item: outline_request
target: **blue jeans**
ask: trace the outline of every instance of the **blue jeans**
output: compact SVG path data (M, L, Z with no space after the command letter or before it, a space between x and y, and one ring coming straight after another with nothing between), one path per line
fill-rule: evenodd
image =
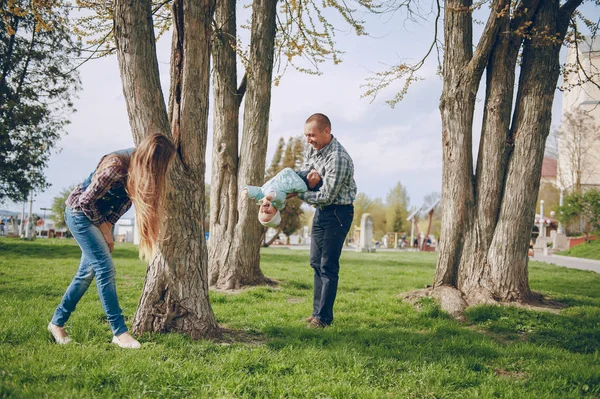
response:
M313 221L311 240L310 263L314 271L313 311L312 316L318 319L327 326L333 322L333 307L337 292L339 272L339 260L346 236L351 225L354 213L353 205L331 205L321 209L317 207Z
M83 212L67 207L65 211L65 220L71 233L78 243L82 251L80 266L76 274L64 295L52 318L52 324L62 327L66 323L77 304L87 290L95 276L96 283L101 303L114 335L119 335L128 331L119 305L116 291L115 278L116 272L109 248L100 229L91 223L89 219Z

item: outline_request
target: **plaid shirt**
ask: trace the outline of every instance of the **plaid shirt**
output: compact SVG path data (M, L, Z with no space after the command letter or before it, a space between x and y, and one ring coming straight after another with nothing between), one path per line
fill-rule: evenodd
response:
M323 181L323 185L319 191L309 191L302 193L298 193L298 197L311 205L324 206L332 204L343 205L347 205L352 204L355 198L357 190L356 184L354 180L354 169L353 162L350 156L333 135L330 143L318 151L311 147L305 152L304 162L302 166L301 170L307 170L314 168L320 175Z
M127 180L127 173L123 171L123 167L118 165L114 165L95 171L90 183L84 191L81 184L71 193L66 202L66 205L73 209L82 211L90 220L94 225L98 226L105 222L108 222L114 225L120 218L131 206L131 199L126 195L110 197L111 202L101 210L99 205L102 200L107 198L106 196L109 190L114 189L119 189L125 187Z

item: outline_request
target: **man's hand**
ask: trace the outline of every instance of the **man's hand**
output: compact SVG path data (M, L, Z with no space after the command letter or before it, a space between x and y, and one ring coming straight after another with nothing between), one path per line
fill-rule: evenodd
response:
M314 169L312 169L308 174L307 176L308 186L311 190L312 189L321 181L321 177L318 172Z
M112 224L108 222L102 223L99 227L107 244L109 248L110 253L112 253L114 248L114 240L112 234Z

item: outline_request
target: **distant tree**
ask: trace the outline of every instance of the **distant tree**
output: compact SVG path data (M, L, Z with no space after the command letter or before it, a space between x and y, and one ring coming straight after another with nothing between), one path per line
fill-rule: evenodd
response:
M555 185L551 183L545 182L546 183L541 183L540 188L538 195L536 207L536 212L539 213L540 211L540 201L544 199L544 213L546 217L553 211L558 212L559 203L560 199L560 189Z
M23 0L1 2L0 10L0 204L6 200L24 201L32 190L42 190L48 186L43 171L47 164L50 155L64 131L70 113L74 111L71 98L79 88L79 77L74 68L74 56L79 53L66 25L68 18L67 6L53 2L27 2Z
M564 200L565 205L559 208L559 218L565 225L579 218L583 219L584 232L586 236L589 236L592 231L600 230L600 190L592 189L593 190L588 190L584 193L573 192L567 195Z
M361 219L363 214L371 212L372 206L372 199L369 198L367 194L359 192L356 196L354 203L354 215L352 225L360 227Z
M76 187L76 185L72 185L66 188L65 188L60 191L59 195L53 198L52 206L51 217L55 223L56 228L60 229L65 228L69 229L65 222L65 210L66 202L68 198L71 193Z
M371 204L371 208L369 212L371 216L373 223L373 236L376 240L382 238L385 233L389 231L386 218L386 206L380 198L373 199Z
M565 189L569 188L579 193L582 193L582 187L586 182L586 178L594 171L600 168L600 159L596 153L597 146L600 141L600 136L598 132L600 128L593 117L590 113L580 109L576 109L572 111L565 113L562 125L556 132L557 136L556 140L558 147L558 152L559 182Z
M386 222L387 228L394 232L401 232L404 227L404 222L408 216L408 209L410 205L410 200L405 187L402 186L401 182L398 182L388 193L386 199Z
M280 137L274 154L270 164L266 171L265 178L265 182L273 177L280 171L282 158L286 143L283 137Z

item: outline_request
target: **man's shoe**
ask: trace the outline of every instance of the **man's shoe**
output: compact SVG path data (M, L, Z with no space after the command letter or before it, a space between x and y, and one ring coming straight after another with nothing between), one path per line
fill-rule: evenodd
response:
M311 315L311 316L303 320L307 323L311 323L314 319L315 321L315 317Z
M51 334L57 344L62 345L68 344L68 343L72 341L72 339L66 335L66 334L62 328L53 324L50 322L47 327L48 330Z
M124 333L117 337L118 336L113 336L112 343L117 345L122 348L129 349L139 349L142 345L134 338L128 333ZM118 338L121 337L121 339Z
M317 318L313 318L313 320L309 323L307 327L313 329L321 329L327 327L327 324L324 323L318 319Z

